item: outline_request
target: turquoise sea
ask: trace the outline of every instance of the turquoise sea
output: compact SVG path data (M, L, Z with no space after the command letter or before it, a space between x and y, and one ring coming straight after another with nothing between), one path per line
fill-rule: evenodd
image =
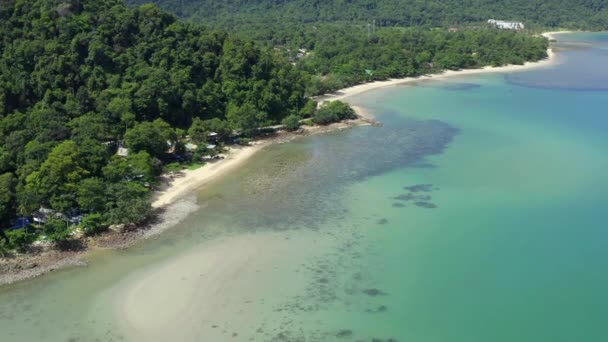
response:
M376 115L383 127L363 127L272 146L234 173L203 190L194 201L199 208L167 232L127 250L99 252L90 257L90 267L60 271L38 279L0 289L0 341L294 341L535 342L608 341L608 232L607 217L608 176L608 34L580 34L559 36L557 65L512 74L488 74L430 81L371 91L352 100Z

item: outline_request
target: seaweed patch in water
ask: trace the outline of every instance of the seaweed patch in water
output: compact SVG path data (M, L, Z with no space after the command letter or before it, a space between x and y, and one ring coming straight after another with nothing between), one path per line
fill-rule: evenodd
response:
M404 187L404 189L409 191L412 192L429 192L433 191L433 184L416 184L418 185L408 186Z
M437 208L437 205L433 203L427 202L419 201L414 203L417 207L429 209L433 209Z
M416 199L416 196L411 193L407 193L409 194L405 194L399 195L393 198L393 199L401 201L408 201Z
M336 335L336 337L343 338L351 337L353 335L353 331L348 329L342 329L344 330L340 330Z
M381 296L387 295L388 294L378 289L373 288L371 289L367 289L362 292L372 297Z
M397 203L393 203L392 206L392 207L397 208L403 208L407 206L405 204L396 202Z
M401 201L410 201L414 200L419 201L428 201L432 199L432 196L428 195L416 195L413 193L407 193L409 194L404 194L394 197L393 199Z
M379 305L376 309L368 309L364 312L371 313L380 313L384 312L388 310L387 306L383 305Z
M381 219L376 223L379 225L384 225L388 223L388 220L385 218Z

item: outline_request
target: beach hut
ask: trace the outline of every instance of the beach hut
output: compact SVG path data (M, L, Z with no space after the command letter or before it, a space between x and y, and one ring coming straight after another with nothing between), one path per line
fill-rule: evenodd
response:
M185 143L185 148L187 152L193 152L197 149L198 145L191 143L187 143L186 145Z
M217 143L219 141L220 137L218 133L216 132L211 132L207 135L207 139L210 143L212 142Z
M42 207L33 213L33 221L38 224L45 224L52 216L55 212L54 210Z

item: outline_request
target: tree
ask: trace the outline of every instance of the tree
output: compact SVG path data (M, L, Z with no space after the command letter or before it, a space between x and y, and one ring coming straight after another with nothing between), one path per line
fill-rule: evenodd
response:
M16 249L19 253L23 253L27 252L28 248L32 243L36 241L37 234L27 229L20 229L16 230L13 230L6 233L10 242L7 246L10 249Z
M80 181L87 176L88 172L79 164L83 161L80 157L79 149L75 142L70 140L66 140L54 148L41 166L39 170L28 176L26 182L26 189L37 194L41 200L48 202L54 202L59 207L54 209L64 210L74 204L76 190Z
M341 101L332 101L330 102L326 102L320 107L315 115L314 119L315 123L320 124L326 124L340 120L353 119L357 117L353 109L347 104Z
M290 131L297 130L300 126L300 118L297 116L293 114L289 116L282 120L282 123L287 130L292 130Z
M4 146L0 146L0 173L2 173L7 172L11 170L12 166L10 155L9 153Z
M160 119L158 119L153 122L144 122L135 124L133 128L127 130L125 137L125 144L134 152L146 151L151 155L157 157L162 156L169 147L168 142L171 143L175 140L174 132L168 124Z
M228 122L224 120L217 118L202 121L202 125L203 129L208 133L213 132L217 133L220 139L226 139L231 135L232 131Z
M133 181L143 183L149 183L154 181L161 171L160 164L156 159L151 157L147 152L142 151L137 153L132 153L127 157L114 156L108 164L103 169L103 174L106 181L114 183L125 181Z
M142 222L147 219L151 212L150 204L147 198L148 190L144 187L136 183L130 182L113 183L109 186L106 193L109 199L106 205L106 211L104 215L105 221L109 224L137 224Z
M338 116L335 112L331 111L324 110L320 110L315 113L315 115L313 119L314 123L321 125L327 125L331 123L336 122L340 120Z
M107 140L110 135L110 126L103 116L98 114L90 113L78 117L69 122L68 126L71 128L72 135L72 139L78 142L81 142L86 140L103 141Z
M312 100L308 100L305 105L300 111L299 115L303 118L312 117L314 114L316 110L317 106L317 102Z
M48 241L55 243L58 247L63 247L67 241L71 239L71 235L72 231L66 222L60 219L52 218L47 221L44 225L43 229L43 233L46 237Z
M93 235L97 234L101 232L106 228L103 224L103 219L102 214L98 213L94 213L88 215L84 217L81 223L81 227L86 235Z
M93 177L95 178L88 178L81 181L78 186L77 198L77 202L80 208L87 211L98 212L103 210L105 206L105 191L106 185L101 179Z
M203 143L207 141L207 135L210 131L207 131L205 125L202 120L198 118L194 118L193 122L188 131L188 133L191 139L194 143L199 144Z
M166 141L165 141L160 133L151 122L143 122L137 124L132 128L127 130L125 134L125 144L132 152L146 151L149 153L157 156L163 154L167 147Z
M257 129L261 127L266 122L267 118L266 113L258 110L250 103L246 103L246 104L239 106L232 104L230 105L226 116L232 127L241 131L244 135L249 136L253 135Z
M15 199L15 188L17 181L13 174L9 173L4 174L0 175L0 227L8 224L10 220L13 216Z

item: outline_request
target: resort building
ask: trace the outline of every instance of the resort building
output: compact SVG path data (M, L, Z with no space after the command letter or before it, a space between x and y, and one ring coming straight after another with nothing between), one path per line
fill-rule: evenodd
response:
M521 30L525 28L524 24L522 22L502 21L503 20L488 19L488 24L492 25L500 29Z

